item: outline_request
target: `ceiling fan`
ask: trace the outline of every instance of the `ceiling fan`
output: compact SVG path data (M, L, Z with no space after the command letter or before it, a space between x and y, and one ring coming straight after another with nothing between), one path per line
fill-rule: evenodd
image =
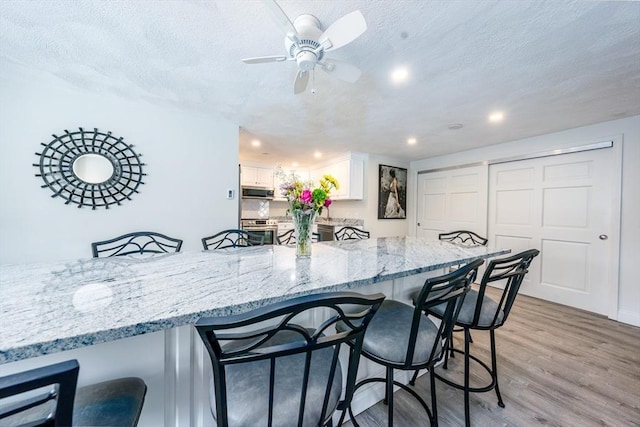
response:
M315 16L308 14L300 15L292 22L280 7L275 0L262 0L269 9L273 18L286 33L285 40L286 55L259 57L243 59L246 64L253 64L273 62L296 61L298 70L294 83L294 94L304 93L308 85L310 73L314 71L317 65L324 71L333 76L344 81L352 83L359 79L361 72L357 67L347 63L325 57L326 53L335 50L352 42L367 30L367 25L363 15L358 9L338 19L323 32L319 21Z

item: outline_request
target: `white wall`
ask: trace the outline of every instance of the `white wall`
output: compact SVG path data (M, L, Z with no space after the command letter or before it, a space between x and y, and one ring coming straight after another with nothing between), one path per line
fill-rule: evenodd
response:
M415 191L418 171L465 164L519 155L532 153L602 141L622 136L623 144L620 254L618 320L640 326L640 283L637 279L636 267L640 261L640 192L640 115L621 119L525 139L444 156L437 157L411 162L410 180ZM408 230L410 234L415 234L415 197L410 197L407 211L410 216L409 223L413 225Z
M106 93L94 93L72 87L51 76L32 69L25 69L4 63L1 68L0 97L0 263L4 264L87 257L91 256L90 243L133 231L149 230L184 239L183 250L200 250L202 237L222 229L237 226L238 200L226 200L226 188L238 189L238 126L223 119L151 104L143 100L123 98ZM121 205L93 211L89 208L66 205L61 198L51 198L52 191L40 187L43 183L34 164L39 160L35 153L42 150L40 144L52 141L51 133L59 134L79 127L111 131L141 153L147 175L139 193Z

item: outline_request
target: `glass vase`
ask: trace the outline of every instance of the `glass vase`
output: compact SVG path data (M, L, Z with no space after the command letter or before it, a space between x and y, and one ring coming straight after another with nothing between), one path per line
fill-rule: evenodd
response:
M296 257L301 258L308 258L311 256L312 246L312 228L316 212L312 210L305 211L297 209L291 211L294 226L296 242Z

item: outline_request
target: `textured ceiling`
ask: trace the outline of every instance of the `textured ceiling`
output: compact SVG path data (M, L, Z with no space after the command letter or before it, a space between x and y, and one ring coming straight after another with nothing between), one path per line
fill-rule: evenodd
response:
M640 3L604 1L450 1L368 0L278 1L291 20L305 12L319 18L323 29L348 12L359 9L368 23L368 30L352 43L327 55L359 66L363 76L354 84L342 82L319 70L315 74L315 93L293 94L294 62L245 65L241 58L284 54L284 35L260 0L178 1L135 0L127 1L23 1L1 0L0 5L0 59L47 71L87 91L106 91L157 103L222 115L241 126L240 151L242 161L309 164L316 149L329 158L349 150L375 153L408 160L450 153L609 120L640 114ZM409 80L397 86L390 82L389 74L398 64L409 68ZM505 111L505 121L500 124L488 124L487 115L494 110ZM248 142L255 137L264 142L257 150ZM465 125L460 131L447 129L452 122ZM406 138L417 137L417 145L407 146Z

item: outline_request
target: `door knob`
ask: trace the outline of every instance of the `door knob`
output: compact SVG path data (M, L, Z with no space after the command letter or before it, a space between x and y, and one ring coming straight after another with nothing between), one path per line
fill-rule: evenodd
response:
M602 240L606 240L608 239L608 235L604 234L600 234L602 235L599 235L599 239Z

